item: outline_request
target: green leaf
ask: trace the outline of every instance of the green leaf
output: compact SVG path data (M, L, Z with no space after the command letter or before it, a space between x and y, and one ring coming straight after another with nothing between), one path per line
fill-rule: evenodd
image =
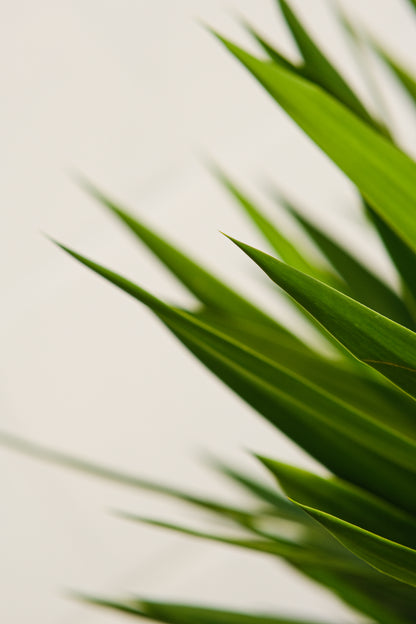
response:
M221 281L172 245L132 215L125 209L103 194L89 182L83 181L82 183L89 193L124 224L163 264L193 295L210 309L237 317L247 318L253 322L268 326L268 332L275 331L279 336L283 335L287 340L301 348L303 347L302 343L285 328L226 285Z
M413 330L415 325L413 319L400 297L374 274L332 238L325 234L322 229L313 224L305 217L289 202L285 201L285 206L301 225L322 252L348 285L354 299L399 323ZM289 262L295 268L302 269Z
M123 472L64 453L57 452L41 445L30 442L16 435L0 431L0 444L6 448L43 461L79 472L108 482L112 482L136 490L147 491L172 498L181 502L194 506L245 526L250 526L263 518L271 516L271 509L244 509L213 499L199 496L170 485ZM303 517L301 512L292 504L288 503L294 509L293 516Z
M198 321L193 317L164 303L128 280L66 248L62 247L69 254L94 271L149 307L202 362L236 392L265 417L340 477L346 478L407 508L416 509L410 493L414 487L414 460L413 445L410 441L345 405L300 377L296 376L277 364ZM352 452L355 458L354 463L348 460ZM401 484L400 492L396 487L399 479Z
M353 112L370 125L377 125L371 116L337 69L333 65L326 57L312 39L285 0L276 0L305 61L302 74L307 78L318 85L341 102Z
M222 184L241 207L245 213L265 239L281 259L298 269L324 281L332 283L339 283L335 275L318 267L314 266L313 262L304 256L293 243L278 230L275 226L261 211L247 195L240 189L235 184L217 165L211 165L211 169Z
M392 421L400 428L403 424L404 432L408 432L407 424L403 418L409 408L409 402L398 393L385 385L369 378L365 373L361 375L342 361L324 358L311 351L298 349L283 338L272 337L265 327L247 321L231 317L220 316L203 309L195 313L188 312L196 319L250 348L297 374L302 376L351 405L358 407L367 413L377 412L380 421Z
M409 96L414 105L416 105L416 80L412 73L391 55L379 44L373 41L371 43L373 49L389 68Z
M413 624L416 605L414 588L398 581L375 570L372 579L368 575L364 577L354 576L339 572L324 570L318 567L309 566L300 568L299 571L321 585L327 588L339 598L351 607L379 624Z
M385 99L380 87L378 80L374 73L374 70L369 60L368 52L369 48L369 39L367 35L363 33L362 29L357 29L338 3L331 7L334 12L338 22L347 36L347 41L350 45L351 52L355 58L357 69L361 74L368 91L378 112L380 118L384 119L389 119L390 115L386 105ZM392 139L392 134L387 126L378 124L378 128L384 135Z
M284 559L289 563L304 565L318 565L323 568L361 575L365 574L366 568L360 559L349 557L340 557L338 551L333 554L319 546L304 544L273 535L258 532L262 537L258 539L239 537L229 537L206 532L176 524L126 513L119 513L120 517L130 521L154 527L169 530L187 536L215 542L216 543L245 549L278 557Z
M116 601L99 598L84 597L83 599L92 604L137 616L144 617L169 624L318 624L318 622L313 623L308 621L270 615L242 613L195 606L190 606L181 604L150 601L138 599L132 599L125 601Z
M408 0L411 6L416 10L416 0Z
M301 505L303 509L319 522L344 545L359 557L381 572L409 585L416 586L416 550L401 545L376 535L359 527L316 509Z
M254 76L280 105L305 132L357 186L362 194L378 213L412 249L416 251L416 221L413 208L416 204L416 163L375 130L352 113L332 97L310 82L302 79L279 66L259 60L225 39L218 37L227 48Z
M241 249L277 284L308 310L336 338L360 360L370 365L411 395L416 396L416 337L415 333L368 308L317 280L302 273L262 252L236 240L231 239Z
M367 530L380 536L412 548L416 547L416 521L411 517L365 491L337 478L324 478L311 473L265 457L259 457L260 461L267 467L278 480L282 488L289 497L304 505L318 509Z
M258 326L254 327L234 318L218 318L204 311L195 315L195 318L210 326L215 331L219 331L281 365L295 374L304 378L348 404L400 432L416 440L416 403L408 396L364 365L360 371L352 370L342 362L324 359L311 352L301 352L297 349L287 345L285 341L271 340L269 333Z
M366 210L379 235L403 282L404 287L408 291L410 298L409 306L414 312L416 299L416 272L414 268L416 265L416 254L414 250L408 246L404 240L398 236L394 230L367 204Z
M304 523L309 521L309 517L300 508L284 497L275 490L262 482L218 460L214 460L209 463L221 474L232 480L233 483L237 484L256 498L262 500L276 510L277 515L286 519Z
M302 76L303 74L303 67L296 65L283 56L277 49L273 46L256 30L247 22L243 22L243 25L245 28L257 42L270 58L270 59L289 70Z
M329 283L342 290L345 288L345 284L339 279L337 275L314 265L310 260L306 259L288 239L275 227L243 192L215 165L211 164L211 168L217 177L243 209L246 214L254 224L271 247L282 259L294 266L304 271ZM341 347L339 343L334 342L332 338L305 310L294 304L307 320L323 337L344 358L349 355Z
M370 380L366 381L363 376L350 371L344 366L321 359L284 328L242 299L162 238L90 185L88 189L99 201L125 224L189 290L207 306L195 315L204 322L273 359L275 359L295 372L308 377L315 383L326 388L354 406L359 405L365 411L376 412L382 418L393 418L396 423L400 423L409 406L403 405L403 401L388 389L376 384ZM302 351L306 357L299 357Z

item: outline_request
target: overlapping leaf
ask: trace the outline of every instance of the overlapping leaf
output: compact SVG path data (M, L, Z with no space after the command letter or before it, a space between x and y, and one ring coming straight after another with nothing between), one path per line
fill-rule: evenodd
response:
M395 292L344 248L320 228L299 212L292 203L285 201L286 207L301 225L333 266L349 286L350 292L355 299L397 322L413 330L415 325L414 320L401 299ZM385 227L384 222L375 215L381 223L381 227ZM320 279L331 286L330 280ZM287 261L293 267L302 270L291 262Z
M416 586L416 550L401 545L376 535L324 512L302 505L303 509L324 526L343 544L358 556L380 571L412 586Z
M416 203L416 165L413 160L396 147L375 129L363 121L320 88L309 81L303 79L280 66L257 59L226 39L219 37L226 47L253 75L289 115L356 185L361 193L386 222L405 240L412 249L416 249L416 221L413 214Z
M261 211L247 195L240 189L236 185L221 169L215 167L214 172L223 185L242 208L251 221L271 247L281 259L297 269L342 289L343 287L342 281L338 278L336 274L317 265L303 253L301 253L297 246L288 239Z
M192 313L196 319L279 363L295 373L304 377L338 397L343 401L371 415L375 414L383 422L394 422L396 427L403 428L405 434L416 435L408 425L409 413L416 417L416 405L412 405L407 399L390 388L366 376L363 370L356 372L340 362L329 361L315 353L280 325L229 289L169 243L163 238L117 204L89 185L95 197L125 224L134 234L195 296L199 297L204 307ZM293 261L294 256L290 252L290 247L283 246L289 255L284 254L286 259ZM323 276L317 270L313 274Z
M411 499L409 489L413 490L415 465L412 441L339 401L307 380L295 375L283 367L198 321L190 315L165 304L133 283L68 249L64 248L72 256L149 307L200 360L236 392L263 415L335 473L386 497L405 508L415 508L415 503ZM350 454L353 447L356 461L352 464L345 460ZM402 485L400 493L395 485L399 479ZM347 438L349 446L344 445Z
M311 67L310 71L301 72L290 66L285 67L308 79L335 97L343 104L362 119L384 135L391 139L388 129L369 116L359 99L334 66L323 54L307 32L286 2L281 2L281 7L289 28L305 58L305 68ZM388 252L411 295L410 306L414 313L416 297L415 270L416 256L413 249L404 241L388 223L367 204L373 223L384 243ZM411 74L405 69L377 43L367 36L366 41L385 61L412 98L416 98L415 80ZM339 17L342 24L353 37L355 43L362 40L356 31L341 12ZM378 89L375 85L372 75L366 75L366 82L370 82L378 94ZM284 66L279 58L273 58L277 65ZM363 67L363 61L361 57L359 66ZM409 325L408 319L405 324Z
M412 102L416 105L416 80L412 73L390 54L380 45L372 41L373 47L378 54L390 69L409 96Z
M370 365L411 395L416 396L416 337L415 333L366 307L343 294L258 250L238 241L234 241L246 254L260 266L272 280L280 286L302 305L360 360Z
M416 522L413 517L405 513L364 491L336 478L324 478L311 473L268 458L260 457L265 466L276 476L282 488L290 498L304 505L315 508L349 522L387 539L400 543L414 549L416 545Z

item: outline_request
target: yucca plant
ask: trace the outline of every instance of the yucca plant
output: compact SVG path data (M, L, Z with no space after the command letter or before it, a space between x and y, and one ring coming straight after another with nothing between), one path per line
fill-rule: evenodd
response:
M135 488L149 489L207 510L231 523L239 530L235 537L201 532L190 528L125 514L129 519L281 558L299 572L330 590L359 614L379 624L413 624L416 617L416 162L398 146L391 130L366 107L315 42L285 0L278 1L280 9L304 61L295 65L251 27L247 27L267 56L259 59L214 32L226 48L355 185L369 226L378 234L397 273L397 287L392 287L316 224L305 209L300 209L277 190L274 197L320 251L326 262L319 262L293 241L215 164L212 170L267 242L272 256L233 238L229 239L284 292L312 326L320 331L327 348L313 347L180 251L90 184L87 189L141 241L199 301L197 308L185 309L167 303L120 275L60 244L71 256L149 308L202 363L255 410L319 462L328 473L325 477L282 463L278 457L257 457L282 488L276 490L220 462L215 468L255 495L259 504L249 508L237 508L47 450L5 434L1 441L21 451ZM88 600L135 616L176 624L307 624L280 616L227 612L213 608L107 597ZM358 54L367 46L391 69L400 85L416 105L416 79L376 41L359 33L340 15L340 19ZM286 527L295 529L289 539Z

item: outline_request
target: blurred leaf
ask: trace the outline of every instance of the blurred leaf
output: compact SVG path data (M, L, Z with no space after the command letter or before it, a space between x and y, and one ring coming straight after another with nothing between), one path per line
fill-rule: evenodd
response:
M373 48L378 55L390 69L409 96L414 105L416 105L416 80L412 73L408 70L379 44L372 40L371 43Z
M231 479L233 483L237 484L254 496L255 498L260 500L275 508L278 515L289 520L293 520L300 521L307 524L309 521L309 516L296 505L280 494L273 488L234 468L217 460L211 460L211 465L223 475Z
M134 615L169 624L319 624L303 620L283 618L271 615L241 613L196 606L191 606L174 603L166 603L135 599L117 602L105 599L84 597L89 603L123 612L134 616Z
M6 448L23 454L28 457L38 459L97 478L137 490L146 491L169 497L202 509L246 526L252 525L264 517L272 515L271 509L243 509L211 498L203 497L163 483L123 472L64 453L57 452L41 445L30 442L16 435L0 431L0 445ZM285 502L294 509L293 518L307 517L292 504L282 498Z
M361 578L357 575L352 576L345 573L325 570L317 566L304 566L298 570L316 582L326 587L348 605L379 624L413 624L416 605L414 588L381 573L375 570L372 579L367 575Z
M254 28L247 22L243 21L243 25L248 32L257 42L270 58L272 60L277 63L282 65L287 69L302 76L303 74L303 67L295 64L290 61L283 55L273 46Z
M416 10L416 0L408 0L411 6Z
M353 574L365 575L367 569L360 559L351 557L340 557L338 552L332 553L316 545L309 545L279 537L273 534L266 534L259 531L260 538L231 537L219 535L176 524L126 513L120 514L120 516L130 521L148 525L157 528L165 529L185 535L230 546L242 548L252 551L275 556L297 565L318 565L323 569L337 570ZM371 571L367 572L371 575Z

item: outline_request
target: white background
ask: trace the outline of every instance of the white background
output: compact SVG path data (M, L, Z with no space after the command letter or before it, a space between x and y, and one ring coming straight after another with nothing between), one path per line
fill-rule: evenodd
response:
M46 232L175 301L188 302L191 298L105 213L76 186L72 174L79 170L211 266L263 301L272 313L296 323L288 310L245 259L217 232L222 229L254 244L262 244L201 164L201 152L215 157L249 189L261 189L270 178L300 200L389 279L394 277L376 242L363 234L353 192L346 181L285 117L254 82L198 23L199 19L252 46L237 22L243 15L289 53L297 54L271 0L2 0L0 29L1 97L0 131L1 257L1 427L52 447L202 492L240 499L199 461L206 449L262 474L248 454L252 450L309 466L313 463L217 382L142 308L62 254L40 233ZM336 601L274 561L127 523L111 514L113 508L197 523L194 514L147 495L131 493L1 450L0 621L9 623L118 622L120 617L78 605L64 595L72 589L112 595L138 594L284 612L336 621L348 613ZM410 64L416 26L405 0L344 0L350 15L360 18ZM365 99L369 93L326 3L316 0L297 0L295 6ZM388 112L403 115L395 130L410 150L416 141L415 126L410 123L410 104L402 97L387 98Z

